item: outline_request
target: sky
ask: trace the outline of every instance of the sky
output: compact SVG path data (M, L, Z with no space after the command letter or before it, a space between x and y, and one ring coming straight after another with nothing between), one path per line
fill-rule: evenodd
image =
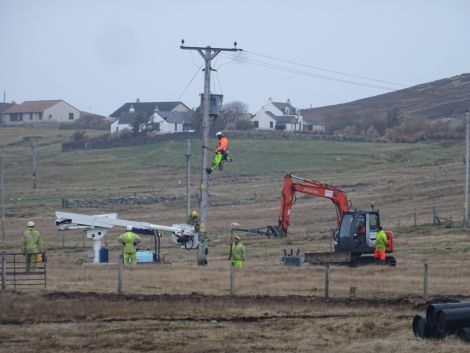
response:
M255 113L271 98L276 102L286 102L289 98L292 105L300 109L343 103L470 72L470 1L466 0L249 0L226 1L220 0L0 0L0 92L7 102L33 100L61 99L84 111L108 116L126 102L141 101L181 101L191 108L197 108L204 85L203 60L199 52L179 49L183 38L185 46L221 48L233 48L235 40L242 51L219 53L212 62L211 93L224 94L224 103L240 101L248 105L250 112Z

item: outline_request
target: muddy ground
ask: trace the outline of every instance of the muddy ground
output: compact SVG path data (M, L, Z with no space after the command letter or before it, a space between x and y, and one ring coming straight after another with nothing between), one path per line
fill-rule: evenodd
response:
M468 352L469 346L452 336L440 341L424 341L416 339L411 332L411 322L414 314L424 310L425 306L418 298L380 299L330 299L296 296L244 296L164 295L127 295L69 292L53 292L29 293L7 292L0 296L1 352L197 352L383 352L416 352L430 349L434 352ZM460 300L466 298L436 298L437 301Z

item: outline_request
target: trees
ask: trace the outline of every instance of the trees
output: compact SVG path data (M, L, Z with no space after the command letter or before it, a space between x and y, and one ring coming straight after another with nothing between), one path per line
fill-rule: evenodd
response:
M147 130L151 123L151 115L150 115L143 113L138 113L136 116L134 121L132 125L132 131L134 135L134 136L139 134L140 133L146 134L149 131Z
M250 116L248 112L248 105L240 101L234 101L226 103L222 106L222 110L215 120L213 126L213 130L234 129L247 130L251 128L251 123Z

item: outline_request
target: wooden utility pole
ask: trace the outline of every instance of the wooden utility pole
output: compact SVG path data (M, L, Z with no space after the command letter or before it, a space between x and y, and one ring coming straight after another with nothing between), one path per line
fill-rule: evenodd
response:
M5 220L5 216L4 195L4 168L3 157L0 157L0 193L1 213L1 220L2 240L4 243L5 239L5 230L4 226Z
M32 139L31 137L32 156L32 169L33 189L36 189L37 187L37 177L36 170L37 172L36 156L37 152L36 145L36 139L33 137Z
M470 143L469 132L469 113L470 112L466 111L466 142L465 163L465 183L464 194L465 192L464 199L464 228L468 228L468 188L469 166L469 148Z
M191 195L190 194L190 168L191 148L191 143L189 139L187 139L187 149L186 158L187 178L187 185L186 189L187 195L187 212L186 216L189 216L191 212L190 199Z
M209 143L209 114L210 92L210 80L211 62L221 51L241 51L235 47L238 43L234 42L234 48L213 48L209 46L203 47L194 47L184 46L184 40L182 40L180 49L187 50L195 50L201 55L205 62L205 68L203 106L202 105L203 113L201 130L202 142L202 165L200 191L200 230L198 236L199 243L198 248L198 254L197 261L198 265L207 265L207 246L206 242L207 238L206 227L207 214L208 196L207 190L208 184L208 176L206 169L208 166L208 154L207 150Z

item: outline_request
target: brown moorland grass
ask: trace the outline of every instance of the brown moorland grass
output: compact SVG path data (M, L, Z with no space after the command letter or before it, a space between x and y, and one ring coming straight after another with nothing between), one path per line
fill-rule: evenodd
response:
M166 263L159 265L144 265L124 270L124 295L117 296L117 269L114 264L121 249L115 238L121 230L113 229L107 236L111 265L78 265L92 245L87 240L83 249L81 231L57 232L54 226L54 211L59 209L61 197L98 197L144 193L167 195L185 195L184 159L179 157L186 146L175 144L103 151L60 153L58 143L68 131L0 129L0 154L15 157L6 159L6 241L0 245L2 251L19 251L19 237L27 220L33 219L42 232L48 252L48 290L6 291L0 292L0 352L87 352L91 351L122 352L262 352L266 351L331 352L413 352L431 349L436 352L466 352L469 346L452 337L436 342L418 341L411 335L411 318L425 307L422 295L423 263L429 263L429 300L467 300L470 296L468 231L460 227L463 199L463 168L458 153L462 146L454 143L406 144L317 143L283 142L277 150L275 142L262 148L265 157L259 166L255 162L256 141L236 140L232 142L238 161L210 178L210 201L214 203L255 198L255 202L210 207L208 218L210 236L208 266L197 267L195 252L182 250L169 243L167 235L162 238L162 254ZM330 248L329 231L335 224L334 207L330 201L299 195L293 211L289 237L280 240L242 235L247 251L248 261L236 275L237 297L228 297L229 273L227 257L230 223L236 222L247 228L276 223L282 177L289 172L335 185L347 192L355 207L367 209L372 199L380 210L382 224L396 234L397 268L332 266L330 270L330 300L324 300L324 268L320 266L283 267L280 262L283 250L326 251ZM117 212L121 218L150 221L168 226L185 220L186 202L178 201L151 205L121 205L68 211L84 213ZM22 141L23 135L42 134L38 156L39 188L32 191L30 179L30 145ZM431 225L433 206L443 219L453 217L453 227ZM196 167L192 173L194 191L200 178ZM357 287L356 298L349 299L350 287ZM151 248L151 241L145 238L141 248Z

